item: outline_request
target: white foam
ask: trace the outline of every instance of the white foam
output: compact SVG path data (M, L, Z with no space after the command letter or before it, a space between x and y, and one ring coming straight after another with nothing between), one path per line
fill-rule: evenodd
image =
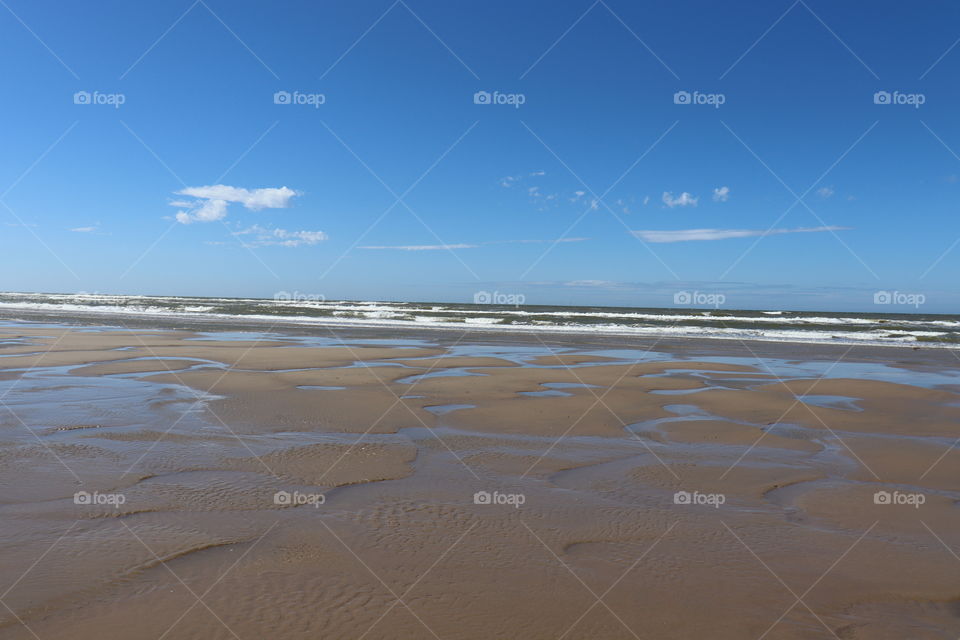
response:
M935 329L959 327L960 322L949 320L909 320L896 317L883 324L872 318L814 316L785 318L773 315L784 312L763 312L769 316L714 316L707 312L675 312L668 310L661 314L639 312L491 309L404 303L350 302L311 302L307 304L258 299L192 298L133 296L104 296L89 294L50 295L44 294L0 294L0 309L34 311L68 315L77 313L110 316L145 316L191 318L215 318L229 321L363 327L427 327L461 329L466 325L480 331L527 331L638 336L660 336L843 344L914 345L918 337L935 338L948 335ZM240 304L249 307L268 309L308 307L329 310L332 315L321 316L213 313L217 302L223 307ZM864 330L833 332L804 328L811 325L860 326ZM704 326L704 320L722 324L728 322L754 325L747 327ZM960 346L931 342L929 346L956 348ZM654 324L625 324L617 321L647 321ZM577 322L582 319L603 319L609 322ZM514 323L502 324L506 318L514 318Z

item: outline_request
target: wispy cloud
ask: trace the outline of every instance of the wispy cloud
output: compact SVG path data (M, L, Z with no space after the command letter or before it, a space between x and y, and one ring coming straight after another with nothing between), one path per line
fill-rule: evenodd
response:
M493 241L482 243L483 244L534 244L557 243L572 243L585 241L590 239L585 237L566 237L568 238L550 239L527 239L509 240Z
M542 211L546 211L559 200L560 196L558 193L549 193L544 191L539 184L533 184L533 181L538 178L542 178L547 175L546 171L539 169L513 175L504 176L498 180L500 186L508 189L516 186L526 192L530 202L535 205L538 210Z
M586 280L578 280L563 282L562 286L568 287L591 288L614 288L619 287L621 283L605 280L592 280L588 279Z
M254 239L244 242L248 246L256 247L261 246L273 246L296 247L304 245L314 245L328 239L328 235L322 231L290 231L279 228L268 229L256 224L240 231L234 232L235 235L252 235Z
M689 206L697 206L698 198L687 192L683 192L675 198L671 192L664 192L662 196L662 200L667 207L671 208Z
M464 249L477 248L479 245L459 243L459 244L420 245L376 245L360 246L359 249L372 250L390 250L413 251L430 251L445 250Z
M287 208L297 192L287 187L248 189L219 184L215 185L183 188L175 194L195 198L193 201L177 200L170 202L170 206L182 208L175 216L177 221L183 224L189 224L195 222L210 222L220 220L226 217L229 203L238 203L250 210L257 211L265 209Z
M433 251L463 249L472 249L490 245L515 244L532 244L563 243L582 242L589 238L577 237L554 239L525 239L490 241L475 243L464 243L429 245L371 245L358 247L359 249L372 250L428 251Z
M849 230L849 227L831 226L820 226L822 227L783 229L757 230L737 229L699 229L677 230L639 230L630 232L644 241L656 243L670 243L692 241L706 241L782 234L827 232Z
M730 188L727 186L722 186L713 190L713 200L716 202L726 202L729 198Z
M499 179L499 183L503 188L508 188L528 177L541 177L546 175L546 171L542 170L535 170L528 173L526 175L522 174L506 176Z
M580 190L573 191L573 196L568 199L570 203L578 204L579 205L586 204L589 211L594 211L598 209L600 201L596 198L585 198L586 194L586 191Z
M94 232L98 229L98 225L91 226L79 227L68 229L72 232L81 233L90 233Z
M818 189L816 193L822 198L828 198L834 194L835 190L831 187L823 187Z

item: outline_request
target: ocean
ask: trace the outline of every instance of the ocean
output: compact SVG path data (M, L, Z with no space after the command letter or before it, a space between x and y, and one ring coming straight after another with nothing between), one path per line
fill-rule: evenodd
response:
M517 305L322 300L297 294L281 294L275 299L106 295L92 294L0 293L0 315L10 319L31 319L40 314L62 317L101 317L107 325L110 318L145 317L196 319L203 318L261 326L265 324L456 329L476 331L533 331L615 335L705 338L811 343L833 343L960 348L960 315L775 311L716 309Z

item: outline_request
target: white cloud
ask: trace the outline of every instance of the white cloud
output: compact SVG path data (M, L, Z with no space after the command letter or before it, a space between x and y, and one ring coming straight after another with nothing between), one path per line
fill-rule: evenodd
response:
M279 244L285 246L299 246L303 244L309 245L313 245L328 239L328 235L322 231L309 231L305 230L293 231L287 231L283 229L273 229L273 237L279 240L276 242L266 242L266 244Z
M674 199L672 192L664 192L662 198L663 201L670 209L679 206L696 206L698 202L698 198L687 192L683 192Z
M649 203L650 199L650 197L649 196L645 196L643 200L643 205L645 206Z
M229 203L239 203L245 208L255 211L266 209L287 208L297 192L286 187L272 188L248 189L219 184L207 186L186 187L175 194L197 198L193 201L177 200L170 202L169 205L182 208L175 216L177 221L183 224L189 224L193 222L210 222L220 220L226 217Z
M179 195L185 195L197 198L221 200L241 203L245 207L251 210L261 210L265 208L285 208L289 206L290 199L298 193L286 187L274 188L263 188L251 190L224 185L213 185L198 187L188 187L178 192Z
M71 228L70 231L80 233L88 233L96 231L98 227L96 226L88 226L84 227Z
M795 233L830 232L834 231L849 230L849 227L829 226L822 227L785 229L757 230L733 229L704 229L670 230L663 231L647 230L631 231L635 236L648 242L659 243L669 243L691 241L705 241Z
M328 239L328 235L322 231L290 231L279 228L267 229L256 224L246 229L235 232L235 235L254 235L255 239L245 244L249 246L276 246L295 247L305 245L314 245Z
M823 187L818 189L816 193L823 198L828 198L835 193L834 189L831 187Z
M192 209L178 211L175 217L177 221L183 224L189 224L193 222L210 222L220 220L226 216L228 203L224 200L200 200L193 204Z
M722 186L713 190L713 200L716 202L726 202L729 197L730 190L728 186Z

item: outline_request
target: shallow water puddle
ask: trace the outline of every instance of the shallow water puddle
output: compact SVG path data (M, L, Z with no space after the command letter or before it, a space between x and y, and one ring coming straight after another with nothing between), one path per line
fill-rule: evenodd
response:
M463 368L452 368L443 370L433 371L422 374L418 374L399 379L395 382L402 384L413 384L422 380L430 378L445 377L458 377L481 376L486 376L487 374L473 372Z
M805 395L798 398L806 404L826 408L860 412L863 408L856 404L859 399L844 396L830 395Z
M476 405L466 404L448 404L444 405L438 405L422 407L427 411L439 416L444 415L459 410L475 408Z
M533 397L568 397L574 395L572 394L557 390L545 390L543 391L523 392L519 392L519 395Z

